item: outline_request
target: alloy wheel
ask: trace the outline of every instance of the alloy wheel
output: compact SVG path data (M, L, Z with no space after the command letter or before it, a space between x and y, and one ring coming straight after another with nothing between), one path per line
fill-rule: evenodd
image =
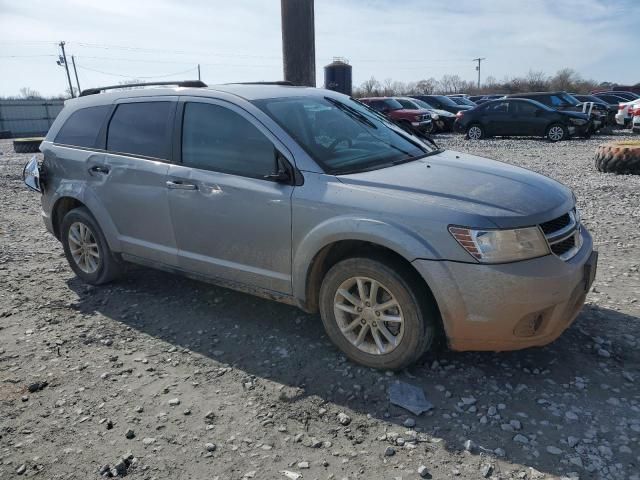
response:
M549 130L548 135L549 139L555 142L556 141L561 141L564 136L564 131L562 127L555 125L557 126L552 126Z
M68 233L69 248L73 259L77 266L85 273L91 274L97 271L100 263L100 253L96 239L90 228L85 224L81 222L74 222L70 227Z
M482 136L482 132L481 127L473 125L475 126L470 127L467 133L467 134L470 139L477 140L481 138Z
M404 334L404 318L402 310L397 300L387 287L375 280L367 277L352 277L343 282L337 290L334 299L334 312L337 323L342 335L353 345L360 350L367 353L377 355L387 354L394 350L401 342Z

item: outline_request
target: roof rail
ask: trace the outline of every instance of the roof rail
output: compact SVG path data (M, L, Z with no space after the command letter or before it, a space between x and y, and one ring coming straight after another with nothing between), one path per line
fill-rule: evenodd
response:
M208 85L199 80L185 80L183 81L175 81L155 82L141 83L125 84L91 88L83 90L80 94L80 96L84 96L98 94L106 90L118 89L134 87L157 86L173 85L181 87L202 88Z
M271 85L292 86L296 86L295 84L290 81L258 81L256 82L231 82L226 84L229 85Z

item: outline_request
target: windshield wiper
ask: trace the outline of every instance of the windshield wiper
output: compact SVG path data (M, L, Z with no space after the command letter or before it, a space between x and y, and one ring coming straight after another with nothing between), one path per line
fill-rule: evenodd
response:
M364 115L351 107L340 102L330 97L323 97L328 101L342 111L346 113L350 116L372 128L377 129L376 125Z

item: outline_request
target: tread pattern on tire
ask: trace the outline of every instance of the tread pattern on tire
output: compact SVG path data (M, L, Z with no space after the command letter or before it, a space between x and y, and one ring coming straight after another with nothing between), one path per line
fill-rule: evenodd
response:
M595 166L598 171L610 173L633 174L640 174L640 141L636 142L612 142L598 146L595 155Z

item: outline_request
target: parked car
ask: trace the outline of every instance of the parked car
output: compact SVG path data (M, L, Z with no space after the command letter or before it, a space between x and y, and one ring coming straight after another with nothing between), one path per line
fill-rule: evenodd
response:
M622 103L632 101L633 99L629 97L616 94L604 93L598 93L593 95L609 103Z
M367 98L360 98L359 101L379 112L392 120L404 125L412 127L429 134L433 129L433 124L430 111L423 109L418 110L410 109L406 109L403 105L393 98L389 97L371 97Z
M534 136L545 137L554 142L568 139L571 135L582 134L588 129L589 118L586 114L570 111L558 111L536 101L525 99L508 98L488 101L472 110L457 113L456 130L466 134L467 138L476 140L492 136Z
M367 367L401 369L415 361L443 335L453 350L509 350L547 344L557 338L575 319L592 284L597 261L591 237L580 221L573 191L558 182L522 168L462 153L444 151L405 131L350 97L329 90L277 85L224 85L205 88L201 82L178 82L179 88L146 88L97 94L111 88L86 90L79 98L68 100L41 145L42 165L35 156L24 168L24 182L41 193L42 217L47 228L61 243L72 270L84 282L97 286L117 277L126 261L174 272L297 306L308 312L319 312L328 336L349 358Z
M537 101L551 108L561 111L570 111L583 112L585 108L583 104L566 92L558 91L554 92L535 92L511 94L505 98L525 98ZM580 130L579 136L587 136L606 125L607 116L607 112L602 110L602 108L593 103L593 108L590 115L591 120L586 131Z
M616 119L615 117L618 112L618 103L610 104L603 99L596 97L592 95L578 94L574 94L570 94L575 98L582 103L592 102L597 105L600 110L605 113L607 117L606 124L611 126L616 125Z
M619 103L618 108L617 114L615 116L615 120L617 124L622 126L626 128L632 123L633 115L631 111L636 105L640 105L640 99L631 101Z
M612 91L601 92L595 95L614 95L630 100L634 100L640 98L640 95L634 92L617 90L610 90Z
M465 97L448 95L448 97L452 99L453 101L459 105L464 105L471 106L472 108L477 106L478 104L470 100L469 98Z
M445 110L435 109L430 105L423 101L415 98L405 97L394 97L405 109L412 110L417 110L422 109L430 112L433 125L433 132L441 132L452 131L455 120L455 115Z
M473 107L466 105L460 105L450 98L446 96L442 95L410 95L410 97L419 99L424 101L438 109L449 111L451 113L455 114L459 111L472 109Z
M632 132L636 133L640 133L640 110L635 110L635 112L632 121Z

